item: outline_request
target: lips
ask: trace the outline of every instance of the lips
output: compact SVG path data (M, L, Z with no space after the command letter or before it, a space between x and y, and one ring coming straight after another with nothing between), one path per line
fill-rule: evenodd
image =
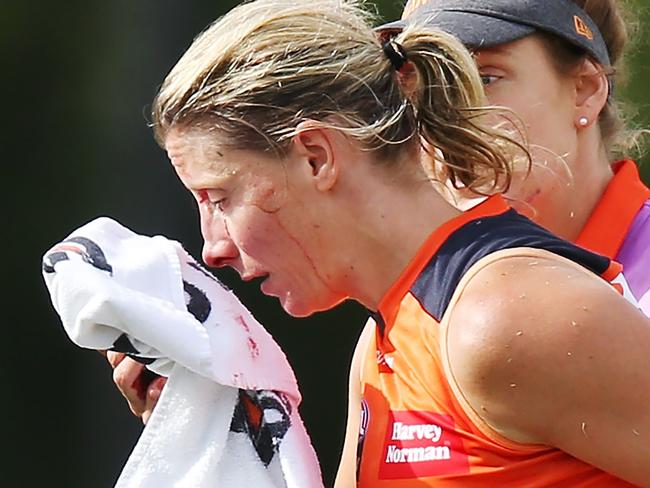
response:
M268 296L279 296L277 292L275 294L270 288L270 284L269 275L265 275L263 279L260 284L260 289L262 293Z
M250 273L252 274L244 274L240 275L241 279L246 282L249 282L256 279L260 278L264 278L268 277L268 273L254 273L256 274Z

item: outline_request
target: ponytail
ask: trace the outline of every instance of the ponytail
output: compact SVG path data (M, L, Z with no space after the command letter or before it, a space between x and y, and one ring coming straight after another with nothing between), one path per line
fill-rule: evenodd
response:
M464 187L477 193L484 194L508 190L512 177L513 158L523 157L529 168L530 156L525 146L523 135L518 130L515 135L494 127L494 120L498 117L515 116L503 110L486 106L483 84L472 56L457 39L441 31L414 26L405 30L390 41L401 48L408 62L398 73L396 78L413 109L418 134L424 148L435 162L431 149L436 148L442 156L443 164L437 164L438 171L442 168L444 180L450 181L455 188ZM513 131L515 124L508 124Z

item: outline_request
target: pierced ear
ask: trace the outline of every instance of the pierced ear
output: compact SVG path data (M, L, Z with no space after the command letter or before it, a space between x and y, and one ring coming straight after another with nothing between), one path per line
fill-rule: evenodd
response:
M293 138L293 147L299 157L306 165L305 169L317 189L321 191L328 191L334 186L338 178L339 170L339 165L336 156L336 152L332 138L331 131L314 121L304 121L299 124L296 129L296 134Z
M578 70L575 76L576 84L576 120L580 120L585 118L589 121L594 121L598 120L599 115L607 102L610 88L608 78L603 68L595 63L590 59L586 58Z

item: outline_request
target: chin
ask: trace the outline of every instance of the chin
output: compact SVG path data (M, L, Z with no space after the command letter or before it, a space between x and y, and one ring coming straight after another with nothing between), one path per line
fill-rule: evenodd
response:
M294 295L288 294L279 298L279 299L284 310L290 315L297 318L310 316L316 313L325 311L333 308L344 300L328 302L318 301L320 302L311 302L303 300Z
M293 317L299 318L303 317L307 317L321 310L315 307L309 305L289 295L286 295L279 298L282 307L285 311L287 313Z
M319 311L317 310L311 310L294 306L282 304L282 307L287 314L293 317L298 318L303 318L308 317Z

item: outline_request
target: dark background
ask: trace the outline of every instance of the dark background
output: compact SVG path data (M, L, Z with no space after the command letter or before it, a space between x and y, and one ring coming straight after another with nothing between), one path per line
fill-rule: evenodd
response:
M4 288L9 291L3 322L5 338L0 370L2 435L5 452L0 463L0 487L111 487L142 428L112 384L110 367L98 353L78 349L67 339L52 308L39 272L42 252L75 228L97 216L107 214L142 234L162 234L182 241L195 256L200 255L200 237L194 205L177 180L163 152L155 145L145 118L158 84L195 36L206 25L237 2L198 0L23 1L0 0L0 94L3 114L0 135L4 193ZM231 272L217 272L235 290L282 345L296 371L304 397L302 412L329 484L334 474L343 435L348 364L356 337L366 315L353 304L308 319L296 320L287 317L274 299L265 298L252 286L241 285ZM649 46L642 40L634 51L630 86L620 92L638 108L640 124L650 125L646 112L650 101ZM387 20L398 16L402 6L398 1L376 2ZM650 17L643 11L641 21ZM634 2L650 6L650 1ZM645 166L646 182L650 174Z

